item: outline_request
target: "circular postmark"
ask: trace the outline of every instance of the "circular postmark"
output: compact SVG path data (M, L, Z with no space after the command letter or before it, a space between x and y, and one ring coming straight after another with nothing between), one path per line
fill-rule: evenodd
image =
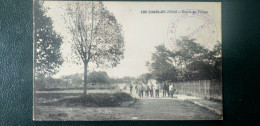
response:
M212 48L215 44L217 41L218 34L217 30L216 25L210 16L209 16L207 11L205 11L194 9L188 9L190 10L186 10L178 11L178 12L176 16L170 23L168 27L168 39L172 48L175 49L177 45L176 41L182 37L187 37L190 39L195 39L197 43L198 43L207 48Z

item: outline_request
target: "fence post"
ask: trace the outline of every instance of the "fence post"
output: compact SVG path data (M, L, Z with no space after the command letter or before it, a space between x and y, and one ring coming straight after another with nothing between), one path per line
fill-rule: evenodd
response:
M209 88L210 96L214 98L215 96L215 88L216 88L214 84L212 83L214 83L213 80L210 80L210 87Z
M199 96L201 93L200 84L201 84L199 79Z
M188 91L186 92L190 93L190 89L189 80L187 84L189 86L186 87Z
M207 87L208 91L208 96L210 97L211 96L210 91L211 80L209 80L208 85L208 89Z
M207 87L206 89L206 83L204 81L204 92L206 97L206 91Z
M184 93L183 87L184 83L182 85L182 93Z
M185 84L183 82L183 92L185 95Z
M193 91L195 96L195 86L197 85L194 84L194 80L193 83Z
M192 91L192 87L190 86L192 86L190 82L189 80L189 84L190 94L194 93Z

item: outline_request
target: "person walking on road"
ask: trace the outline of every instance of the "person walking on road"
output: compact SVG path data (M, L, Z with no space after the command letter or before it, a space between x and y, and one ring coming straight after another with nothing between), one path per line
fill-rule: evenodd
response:
M155 95L156 81L155 79L150 79L149 81L150 89L150 93L151 97L156 97L153 95Z
M174 93L176 89L175 88L173 84L170 84L169 88L169 92L172 99L174 94Z
M148 84L146 84L146 92L145 90L146 94L146 97L149 97L150 88Z
M154 87L153 83L151 83L150 88L150 93L151 97L155 97L153 96L154 94Z
M166 83L164 81L163 86L163 97L166 97L167 87Z
M160 86L159 88L159 83L156 82L155 93L155 95L158 99L159 97L159 90Z
M143 98L144 86L141 82L140 86L139 93L140 98Z
M169 97L170 97L169 86L170 86L167 82L166 84L166 93L168 96Z
M132 94L132 90L133 88L132 84L130 84L130 94Z
M138 84L137 89L138 87L138 95L141 99L141 84Z
M135 87L136 93L137 95L139 91L138 92L138 87L136 83Z

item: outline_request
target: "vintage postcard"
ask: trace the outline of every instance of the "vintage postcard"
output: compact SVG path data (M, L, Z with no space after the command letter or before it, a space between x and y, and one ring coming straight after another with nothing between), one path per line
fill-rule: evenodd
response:
M34 90L33 119L37 121L94 121L117 120L223 120L222 92L222 47L221 14L221 2L157 2L117 1L56 1L34 0Z

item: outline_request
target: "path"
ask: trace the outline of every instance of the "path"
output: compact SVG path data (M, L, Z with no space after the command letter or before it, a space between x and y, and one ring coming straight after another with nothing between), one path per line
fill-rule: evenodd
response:
M179 94L174 94L174 98L167 97L163 97L162 98L163 94L161 91L159 94L159 98L151 97L147 97L145 96L141 98L140 98L137 93L136 95L135 89L132 94L131 93L132 97L134 97L138 99L162 99L175 100L173 99L178 100L184 100L201 107L206 109L212 112L216 113L216 114L221 116L222 115L223 107L222 102L217 102L206 100L203 98L192 96L183 95ZM125 90L123 91L130 94L130 91Z
M223 117L218 115L213 112L207 110L185 100L180 99L176 98L152 98L146 97L148 98L142 98L137 100L137 101L133 106L129 107L107 107L99 108L73 107L66 107L44 106L37 106L37 113L36 119L39 120L219 120Z

